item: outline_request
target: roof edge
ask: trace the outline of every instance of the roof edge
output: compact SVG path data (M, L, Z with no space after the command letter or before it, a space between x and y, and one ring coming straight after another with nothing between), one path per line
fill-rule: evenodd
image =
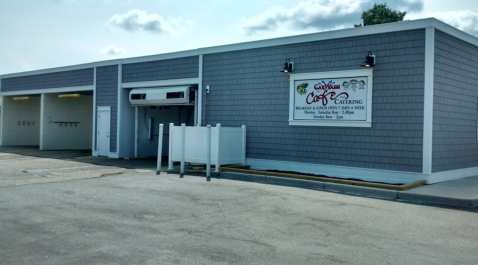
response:
M422 19L368 26L355 28L351 28L300 35L284 37L225 45L201 48L190 50L160 54L129 58L94 62L90 63L67 66L37 70L1 75L0 78L8 78L33 75L75 70L119 64L139 63L144 62L194 56L259 48L308 42L360 36L419 29L432 28L442 31L457 38L473 45L478 46L478 38L464 32L435 18L426 18Z

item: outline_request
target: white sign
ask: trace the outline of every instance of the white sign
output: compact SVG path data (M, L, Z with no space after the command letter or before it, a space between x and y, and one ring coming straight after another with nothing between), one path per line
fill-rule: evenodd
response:
M368 76L358 76L360 77L336 78L315 79L305 80L295 80L294 85L294 95L293 120L333 120L356 121L367 121L367 106Z

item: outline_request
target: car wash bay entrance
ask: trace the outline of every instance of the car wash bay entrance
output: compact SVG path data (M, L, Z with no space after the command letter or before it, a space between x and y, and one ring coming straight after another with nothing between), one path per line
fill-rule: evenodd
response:
M3 138L2 144L6 146L39 146L39 150L91 150L92 143L93 91L80 91L82 92L55 93L14 96L3 96L4 109L3 118Z
M176 87L164 87L141 89L133 89L130 93L130 103L135 109L135 157L150 157L157 156L158 149L158 141L159 137L163 137L163 155L166 156L169 150L169 124L179 125L184 123L188 126L194 126L197 121L197 90L195 86L180 86ZM159 136L159 123L164 125L163 135Z

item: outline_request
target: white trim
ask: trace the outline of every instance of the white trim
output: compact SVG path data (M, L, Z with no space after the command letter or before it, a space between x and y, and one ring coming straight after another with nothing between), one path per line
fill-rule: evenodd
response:
M97 151L95 147L96 143L96 123L97 125L96 116L97 111L96 104L96 79L97 69L95 66L94 70L93 87L93 111L92 138L92 148L93 156L95 156L95 152L97 157Z
M135 140L134 138L135 147L134 154L137 159L138 155L138 143L139 137L138 132L139 128L138 121L138 113L139 111L138 106L135 106Z
M197 126L198 124L198 117L199 119L198 111L198 107L200 103L199 102L198 90L195 90L194 93L195 97L194 112L194 121L193 126Z
M43 142L44 128L43 124L44 118L45 98L45 94L41 94L40 112L40 122L39 145L39 150L44 150L43 147Z
M382 24L363 27L335 30L308 34L292 36L248 42L210 47L202 48L180 52L176 52L163 54L146 56L133 58L123 59L123 63L135 63L151 61L171 59L183 57L194 56L201 54L209 54L259 48L308 42L327 40L385 33L392 32L422 29L430 27L434 27L446 33L477 46L478 46L478 39L472 36L442 22L434 18L425 18L416 20Z
M424 28L434 28L445 33L475 46L478 46L478 39L474 36L460 30L452 26L434 18L429 18L424 20L430 20L430 26Z
M102 61L82 64L67 66L57 67L37 70L29 71L24 72L1 75L0 78L10 78L23 76L36 75L50 73L77 70L86 69L103 66L108 66L117 64L119 60L115 59L115 60Z
M327 126L350 127L372 127L372 118L373 84L373 68L368 68L368 69L337 71L324 72L308 73L290 74L289 101L289 126ZM359 76L367 76L368 80L367 97L367 116L365 121L350 121L342 120L344 121L328 120L294 120L294 107L295 85L295 81L299 80L332 78L338 78L357 77Z
M452 180L469 177L476 176L478 176L478 167L474 167L470 168L466 168L454 170L440 172L432 173L429 178L427 183L431 184L446 181Z
M118 85L117 92L118 93L117 100L117 116L116 114L117 119L116 123L117 123L117 143L116 151L118 155L120 154L120 150L121 126L121 119L122 99L122 65L121 61L118 65L118 82L117 87Z
M97 111L111 111L111 107L109 106L98 106L96 110Z
M162 60L217 53L276 46L308 42L369 35L393 32L428 28L432 27L445 33L476 46L478 46L478 39L447 24L434 18L426 18L417 20L383 24L370 26L337 30L315 33L271 39L248 42L196 49L184 51L139 57L122 59L122 63L126 64ZM121 59L117 60L103 61L77 65L61 67L32 71L2 75L0 78L7 78L48 73L73 70L119 64Z
M198 92L197 107L198 119L197 124L194 124L194 126L200 125L201 127L202 125L202 103L203 91L202 93L203 87L203 55L199 55L199 63L198 88Z
M434 52L435 28L427 28L426 31L425 51L424 90L424 109L423 132L423 167L422 172L425 174L432 174L432 161L433 121L433 117L434 73Z
M25 95L38 94L59 93L69 92L86 91L91 91L95 89L95 85L90 85L88 86L75 86L71 87L53 88L42 89L28 90L16 91L4 92L0 92L1 97L2 96L10 96Z
M255 159L247 158L247 163L252 169L269 170L267 169L290 171L324 175L332 177L361 179L368 181L391 183L409 183L421 180L427 180L428 176L422 173L406 172L361 168L315 164L295 162L282 161Z
M172 59L196 56L200 55L204 49L209 49L207 48L202 48L198 49L173 52L160 54L143 56L142 57L126 58L123 59L123 63L126 64L138 63L145 62L161 60L165 60ZM218 46L221 47L223 46Z
M108 158L113 158L118 159L119 158L119 154L115 152L109 152Z
M121 83L121 87L124 88L138 88L149 87L168 86L189 85L198 84L199 82L199 78L186 78L184 79L173 79L167 80L151 81L139 82Z

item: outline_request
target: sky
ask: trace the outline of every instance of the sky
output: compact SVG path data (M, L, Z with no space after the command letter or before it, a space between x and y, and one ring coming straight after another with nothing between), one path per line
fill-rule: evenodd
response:
M372 7L374 3L386 3L393 9L407 12L405 20L435 17L478 38L478 0L390 0L386 1L374 0L253 0L147 0L0 0L0 75L5 74L122 58L127 58L195 49L214 46L348 28L362 22L360 17L362 12Z

